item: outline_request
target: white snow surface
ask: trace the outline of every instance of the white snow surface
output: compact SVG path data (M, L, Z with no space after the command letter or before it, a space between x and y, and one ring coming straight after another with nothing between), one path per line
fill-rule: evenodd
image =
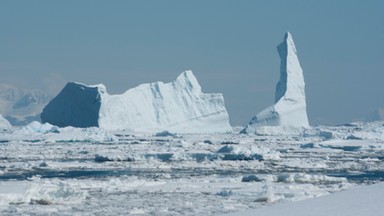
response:
M12 127L10 123L0 114L0 129L8 129Z
M262 216L280 215L289 216L328 216L332 215L343 216L378 216L383 214L384 210L383 200L384 196L384 183L380 183L373 185L360 187L341 192L335 193L331 195L324 196L317 198L291 203L287 203L241 212L226 214L226 216L255 216L253 215Z
M157 82L149 84L143 84L131 89L120 95L109 95L104 85L87 86L83 84L70 82L64 88L57 97L52 100L44 109L41 115L42 120L61 127L64 126L87 127L94 126L110 130L127 130L143 132L160 132L165 130L175 133L201 133L230 132L232 129L229 124L229 118L225 106L222 94L205 94L201 92L201 88L192 71L185 71L173 82L169 83Z
M280 79L276 87L275 98L275 104L267 108L256 115L245 128L243 132L254 133L258 127L269 126L296 127L300 128L303 127L305 128L309 126L306 108L305 84L303 75L303 71L298 60L297 51L291 34L287 32L284 37L284 41L277 47L281 61L280 66Z

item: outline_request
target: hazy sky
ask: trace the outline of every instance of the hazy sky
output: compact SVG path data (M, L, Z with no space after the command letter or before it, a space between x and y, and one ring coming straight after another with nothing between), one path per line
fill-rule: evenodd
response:
M290 30L295 41L306 84L308 116L311 124L338 124L363 118L374 110L384 106L384 1L328 0L266 1L225 0L183 1L98 1L94 0L54 1L9 1L0 1L0 82L12 84L22 88L40 89L55 94L70 80L91 84L104 83L109 93L120 93L141 83L157 81L171 82L184 70L190 69L195 73L205 93L223 92L232 125L245 125L252 116L273 103L275 86L279 78L279 57L275 48L282 40L285 32Z

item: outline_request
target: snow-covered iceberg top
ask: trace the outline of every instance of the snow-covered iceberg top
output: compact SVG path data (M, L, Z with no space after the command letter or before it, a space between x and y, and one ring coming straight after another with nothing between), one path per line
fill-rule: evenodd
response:
M166 130L171 132L182 133L201 133L228 132L232 130L229 123L229 118L224 103L224 99L222 94L205 94L201 92L201 87L198 82L192 71L185 71L178 76L176 80L170 83L157 82L148 84L143 84L129 90L122 94L116 95L109 95L106 90L103 84L88 86L80 83L70 82L63 89L44 109L41 115L42 121L46 122L62 127L68 126L81 127L98 127L109 130L127 130L143 132L157 132Z
M250 122L242 132L250 133L254 133L258 127L267 126L298 127L309 127L306 109L305 82L304 83L303 71L298 60L297 51L291 35L288 31L284 37L284 41L278 45L277 49L281 60L280 67L280 79L276 86L275 99L275 104L267 108L252 118Z

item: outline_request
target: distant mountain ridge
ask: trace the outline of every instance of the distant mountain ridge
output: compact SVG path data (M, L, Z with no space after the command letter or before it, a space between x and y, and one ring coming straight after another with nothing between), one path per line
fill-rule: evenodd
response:
M35 120L40 121L40 114L45 105L53 98L50 95L42 91L36 90L32 90L20 88L7 84L0 84L0 113L13 125L23 125Z

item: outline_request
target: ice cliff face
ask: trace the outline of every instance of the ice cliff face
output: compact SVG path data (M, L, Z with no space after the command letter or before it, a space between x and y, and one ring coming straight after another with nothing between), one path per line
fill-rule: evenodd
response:
M231 131L228 114L225 108L224 101L222 94L205 94L201 92L201 88L192 71L185 71L174 82L168 83L157 82L149 84L143 84L131 89L120 95L109 95L103 85L88 86L78 83L69 82L64 88L44 109L41 115L42 121L50 123L61 127L65 126L86 127L95 126L110 130L119 130L123 129L146 132L155 132L167 130L172 132L185 133L201 133L224 132Z
M105 95L105 88L102 84L93 86L88 86L78 83L73 82L69 82L59 94L55 98L50 101L41 114L41 118L44 123L47 122L56 125L60 127L70 126L79 127L91 127L93 126L98 127L99 112L101 105L101 98L104 93Z
M298 59L296 49L291 34L287 32L282 43L278 45L277 49L281 59L280 68L280 79L276 87L275 98L275 104L262 111L254 117L242 132L250 133L254 133L257 127L266 126L276 126L299 127L309 127L309 125L306 110L305 83L304 84L303 72Z

